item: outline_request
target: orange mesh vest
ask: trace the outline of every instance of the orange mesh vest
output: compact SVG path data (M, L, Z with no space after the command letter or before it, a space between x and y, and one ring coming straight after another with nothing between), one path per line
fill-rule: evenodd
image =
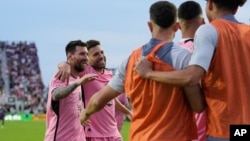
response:
M218 45L215 52L208 71L205 76L203 82L204 91L206 96L206 100L208 105L208 109L207 134L216 137L220 137L229 138L229 130L230 124L250 124L250 68L250 26L244 24L240 24L228 21L222 19L218 19L210 23L216 28L218 35Z
M127 66L125 80L125 92L131 100L131 104L133 109L133 117L130 129L130 136L129 134L130 141L184 141L193 139L197 138L196 127L194 120L193 113L189 105L186 100L181 87L176 87L154 81L140 77L133 69L134 65L138 60L141 57L142 47L132 52ZM163 46L167 42L162 42L156 46L151 53L147 56L149 60L153 62L153 69L161 71L173 71L174 68L155 57L155 54L158 49Z

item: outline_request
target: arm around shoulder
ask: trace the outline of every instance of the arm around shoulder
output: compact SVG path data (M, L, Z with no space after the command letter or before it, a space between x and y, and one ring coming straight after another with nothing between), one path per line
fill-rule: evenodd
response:
M193 86L199 84L200 81L205 72L204 69L196 65L191 65L184 69L175 71L151 71L147 73L146 78L154 80L160 82L173 85L182 86Z

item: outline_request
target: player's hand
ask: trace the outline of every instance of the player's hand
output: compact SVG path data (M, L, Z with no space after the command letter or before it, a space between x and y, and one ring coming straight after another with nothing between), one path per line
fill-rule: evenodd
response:
M131 113L127 115L127 117L131 122L132 118L132 111Z
M84 126L88 126L90 123L89 116L86 115L85 110L83 110L80 115L80 120L82 125Z
M153 71L152 69L153 63L147 60L146 57L141 57L137 63L136 63L134 68L133 68L141 77L148 78L148 74Z
M64 81L68 82L69 80L69 76L70 78L71 72L70 65L66 62L62 62L58 64L58 68L59 70L56 75L55 77L61 81L66 82Z
M97 74L85 74L84 76L79 79L78 79L75 81L77 85L83 85L96 79L98 76Z

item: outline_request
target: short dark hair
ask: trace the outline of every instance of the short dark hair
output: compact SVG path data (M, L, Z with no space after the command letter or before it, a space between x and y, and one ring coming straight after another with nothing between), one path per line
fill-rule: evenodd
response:
M158 1L151 5L150 10L150 19L156 23L156 24L162 28L167 28L171 26L176 20L177 13L177 9L175 5L167 1Z
M67 55L70 51L70 53L74 53L76 49L76 45L77 46L87 47L87 44L84 42L80 40L75 40L71 41L67 44L65 50Z
M213 0L213 1L218 8L221 8L226 10L233 11L239 7L237 6L243 6L247 0Z
M100 45L100 41L96 40L92 40L94 39L86 41L87 47L88 50L98 45Z
M178 18L181 19L186 20L190 20L195 18L200 15L202 15L202 9L199 3L198 3L194 1L187 1L185 2L184 2L179 6L178 11Z

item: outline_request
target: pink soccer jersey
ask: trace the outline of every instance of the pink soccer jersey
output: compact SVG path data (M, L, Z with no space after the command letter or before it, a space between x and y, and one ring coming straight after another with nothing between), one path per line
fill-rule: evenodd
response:
M122 126L124 121L124 115L125 117L124 113L120 112L121 111L116 111L115 116L117 123L118 130L121 131ZM126 105L124 106L128 105L128 100L125 94L120 94L117 98L121 104Z
M58 101L53 101L52 103L51 95L52 91L57 88L59 87L63 87L67 85L65 82L62 82L57 79L53 78L50 84L49 89L47 105L46 122L46 130L45 137L44 141L85 141L85 134L83 128L84 127L80 124L80 120L79 116L80 112L83 108L82 97L81 88L80 86L78 87L67 97ZM76 80L75 78L71 77L69 79L69 84L70 84Z
M85 128L85 133L87 137L96 137L100 138L105 137L121 137L121 136L117 128L117 125L115 117L115 105L114 100L111 100L103 109L94 114L90 117L90 125ZM86 105L89 101L93 94L95 93L105 86L110 80L112 76L112 72L107 70L102 74L96 71L90 66L89 65L81 75L92 73L96 74L98 75L97 79L88 83L83 86Z
M198 139L192 141L206 141L206 110L205 110L201 113L196 113L195 115L196 123L198 134ZM183 39L177 43L179 44L179 45L183 47L188 49L191 52L193 52L193 39L189 38L185 39Z
M177 43L179 44L179 45L187 49L191 52L193 52L193 39L187 38L188 39L183 39Z

